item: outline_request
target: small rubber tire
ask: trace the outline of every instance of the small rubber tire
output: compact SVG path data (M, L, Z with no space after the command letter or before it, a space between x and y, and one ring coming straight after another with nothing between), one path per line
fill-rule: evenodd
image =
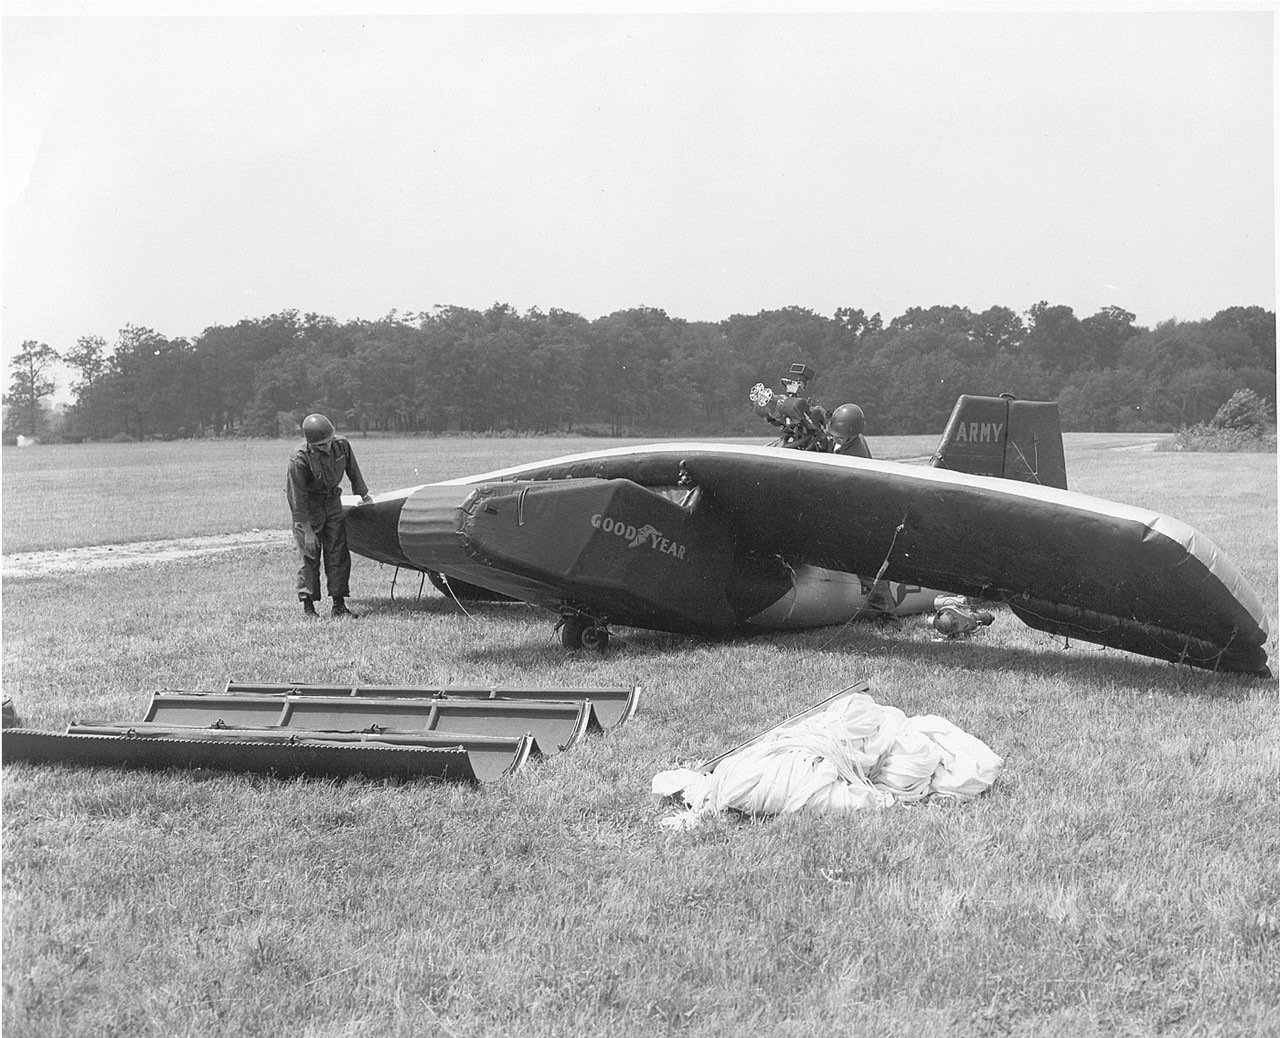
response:
M563 646L571 651L594 648L602 652L608 647L609 633L607 629L598 625L588 617L579 614L565 617L561 629L561 640Z

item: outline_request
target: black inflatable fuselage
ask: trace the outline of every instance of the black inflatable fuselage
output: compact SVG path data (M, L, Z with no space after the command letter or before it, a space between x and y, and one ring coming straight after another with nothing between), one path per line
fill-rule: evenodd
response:
M787 566L809 563L864 576L883 571L887 579L1010 603L1033 626L1097 643L1213 669L1267 674L1265 616L1258 598L1230 561L1202 534L1168 516L1050 487L936 469L773 448L693 443L651 445L568 457L407 491L397 513L386 501L353 509L348 529L353 552L434 570L554 609L568 598L628 625L696 633L728 631L779 585L772 582ZM699 502L690 510L672 500L677 487L698 488ZM387 525L393 513L399 517L394 535Z

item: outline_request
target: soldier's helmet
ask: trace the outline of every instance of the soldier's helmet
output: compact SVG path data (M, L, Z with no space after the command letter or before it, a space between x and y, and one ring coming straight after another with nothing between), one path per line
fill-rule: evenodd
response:
M865 431L866 421L864 413L857 404L847 403L836 408L832 414L828 426L828 430L838 443L843 444L857 437Z
M321 444L332 438L335 432L333 424L323 415L316 412L307 416L302 423L302 430L307 444Z

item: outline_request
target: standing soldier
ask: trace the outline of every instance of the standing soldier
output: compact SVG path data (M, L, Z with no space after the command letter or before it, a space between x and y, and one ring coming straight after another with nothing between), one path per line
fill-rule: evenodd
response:
M353 492L367 502L372 500L349 441L344 437L335 435L334 425L322 414L310 414L301 423L306 442L296 449L288 464L286 490L300 562L297 579L297 594L306 616L316 616L315 601L321 597L319 572L322 553L333 617L356 617L346 606L351 559L347 545L345 519L341 501L341 482L345 474Z

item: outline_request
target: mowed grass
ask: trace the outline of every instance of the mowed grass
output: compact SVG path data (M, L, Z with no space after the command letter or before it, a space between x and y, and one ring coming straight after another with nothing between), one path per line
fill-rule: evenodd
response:
M306 781L201 772L140 773L7 765L3 778L3 1026L7 1035L827 1035L1254 1035L1280 1032L1280 727L1276 683L1207 674L1031 632L1007 612L971 642L935 642L921 619L891 630L865 625L717 644L626 629L610 655L567 655L552 637L550 615L524 606L469 605L470 614L402 576L390 601L391 570L357 558L352 582L359 622L304 622L292 598L293 557L272 545L184 564L4 581L4 686L31 727L59 729L72 719L139 719L154 688L217 688L226 678L394 683L505 682L642 685L641 709L630 723L492 785ZM908 714L939 713L987 741L1007 762L992 792L970 805L926 804L852 816L711 821L686 833L664 831L647 790L656 771L717 753L858 679ZM1277 630L1275 455L1192 456L1124 451L1124 438L1067 438L1073 488L1167 512L1201 529L1235 560L1261 596ZM369 441L365 470L376 490L604 445L498 440L450 471L466 441ZM171 465L162 496L204 516L222 511L226 482L163 448ZM221 527L118 536L119 541L285 524L283 516ZM280 450L259 454L265 490L278 494ZM126 516L136 488L108 483L111 513ZM5 541L28 533L10 526L11 452L4 454ZM52 501L76 491L45 469ZM931 450L899 443L901 458Z

